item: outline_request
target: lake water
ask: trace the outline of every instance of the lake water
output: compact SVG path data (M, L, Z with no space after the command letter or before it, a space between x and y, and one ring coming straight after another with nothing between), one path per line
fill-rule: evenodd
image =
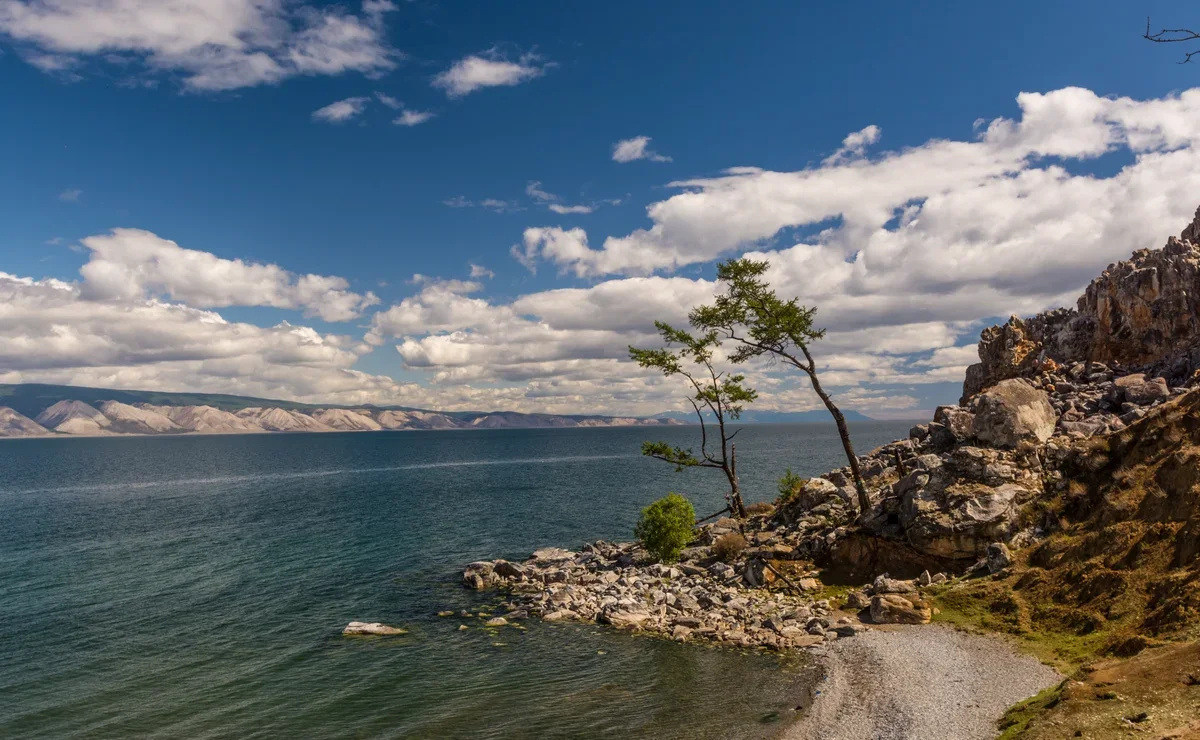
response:
M688 494L702 515L722 507L719 470L676 473L667 465L638 456L639 442L648 437L694 445L697 429L570 429L21 440L0 441L0 738L340 738L755 737L777 733L812 686L815 670L801 658L686 645L616 633L594 625L528 623L528 631L481 629L481 619L437 618L438 610L475 610L497 602L496 594L468 592L458 584L462 565L478 558L522 558L539 545L575 547L590 539L628 539L640 508L671 489ZM844 462L834 429L826 425L748 425L738 438L739 464L748 501L770 499L785 466L812 476ZM351 619L405 626L411 633L398 638L345 638L339 631ZM861 452L905 434L908 423L853 424Z

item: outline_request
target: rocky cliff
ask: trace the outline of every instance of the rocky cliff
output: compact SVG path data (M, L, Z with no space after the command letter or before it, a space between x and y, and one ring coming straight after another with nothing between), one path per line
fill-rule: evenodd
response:
M1002 379L1031 376L1057 365L1093 362L1102 363L1121 375L1145 369L1175 385L1183 385L1200 365L1200 208L1195 218L1178 237L1170 237L1163 249L1135 251L1130 260L1111 265L1087 287L1074 309L1057 309L1026 319L1012 317L1006 324L984 329L978 347L981 362L969 368L964 382L963 401Z

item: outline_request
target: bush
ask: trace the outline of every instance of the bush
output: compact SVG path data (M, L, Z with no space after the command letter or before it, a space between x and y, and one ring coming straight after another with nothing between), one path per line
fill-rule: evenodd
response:
M728 533L718 538L712 546L713 553L720 561L727 562L735 558L739 555L748 547L748 543L742 535L738 533Z
M670 494L654 502L643 510L638 523L635 528L635 535L641 542L648 552L660 562L673 562L678 559L680 552L692 541L695 513L692 504L684 497L675 493Z
M777 500L777 504L781 505L785 504L793 498L803 487L808 480L794 473L789 467L783 476L779 479L778 486L779 496Z
M769 514L774 511L775 507L771 504L766 502L756 502L746 506L745 508L747 515L754 516L756 515Z

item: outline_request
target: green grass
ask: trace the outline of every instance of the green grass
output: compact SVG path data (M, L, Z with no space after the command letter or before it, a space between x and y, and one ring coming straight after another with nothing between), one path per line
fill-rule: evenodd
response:
M998 724L1001 733L997 740L1017 740L1028 728L1030 723L1043 712L1054 707L1060 702L1065 682L1046 689L1030 698L1015 705L1008 710Z

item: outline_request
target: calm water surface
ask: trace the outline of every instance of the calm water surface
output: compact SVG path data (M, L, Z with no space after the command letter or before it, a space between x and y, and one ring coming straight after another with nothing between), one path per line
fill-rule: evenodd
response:
M814 670L801 659L692 646L610 632L595 626L530 623L527 630L481 630L479 620L435 617L440 609L476 609L495 602L495 595L469 592L457 585L461 565L478 558L523 557L540 545L575 547L592 538L628 539L639 509L671 489L688 494L702 514L722 507L719 481L706 470L680 473L636 454L640 441L650 435L685 445L694 443L694 428L461 431L106 439L10 440L0 442L0 738L339 738L754 737L777 732L811 685ZM748 426L739 437L739 463L748 500L769 499L785 466L811 476L842 463L834 429L824 425ZM339 631L350 620L382 621L411 629L400 638L344 638ZM856 445L863 451L904 434L905 423L855 424Z

